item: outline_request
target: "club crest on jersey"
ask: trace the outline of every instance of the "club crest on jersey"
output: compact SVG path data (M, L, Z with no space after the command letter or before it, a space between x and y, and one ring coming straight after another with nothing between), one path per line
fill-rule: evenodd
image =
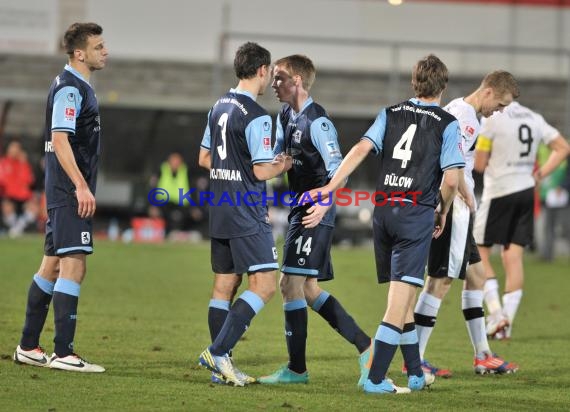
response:
M271 148L271 138L269 137L264 137L263 140L263 146L264 150L270 150Z
M325 122L324 121L321 125L321 129L324 131L328 131L329 129L329 125Z
M67 107L66 109L65 107L65 119L69 121L70 121L74 120L75 116L75 110L76 109Z
M269 131L271 128L270 123L268 122L264 122L263 126L263 130L265 131Z
M302 131L297 129L293 134L293 139L295 143L301 143Z
M81 232L81 243L85 245L90 243L90 233L88 232Z
M73 93L68 93L67 95L67 99L70 101L74 101L75 99L75 97Z

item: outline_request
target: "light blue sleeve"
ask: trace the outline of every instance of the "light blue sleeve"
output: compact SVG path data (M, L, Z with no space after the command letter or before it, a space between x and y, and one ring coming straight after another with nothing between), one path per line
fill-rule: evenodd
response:
M270 115L263 115L252 120L247 126L245 131L247 143L252 157L252 164L261 163L267 163L272 161L274 157L271 145L271 141L272 121Z
M325 164L326 169L328 172L328 177L331 178L338 168L342 161L342 156L339 145L337 132L332 122L327 117L321 117L312 121L310 132L312 143L319 152Z
M281 122L279 114L278 114L276 118L276 139L273 151L274 156L279 154L283 152L284 150L284 131Z
M444 131L442 149L440 159L440 164L442 171L451 168L461 168L465 167L465 160L462 152L460 148L462 138L458 120L456 120L449 124Z
M209 127L209 120L211 111L209 111L208 114L207 119L208 119L204 133L201 143L201 148L208 150L210 150L211 144L211 133Z
M382 150L386 127L386 109L382 109L377 116L373 124L367 131L363 136L362 139L366 139L371 141L373 145L375 154L377 154Z
M62 88L55 94L53 102L52 119L52 131L63 131L71 134L75 134L76 120L80 113L82 98L77 88L71 86L67 86Z

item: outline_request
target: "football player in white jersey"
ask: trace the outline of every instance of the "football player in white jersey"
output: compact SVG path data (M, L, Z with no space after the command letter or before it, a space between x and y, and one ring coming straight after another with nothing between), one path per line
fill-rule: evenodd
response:
M420 353L424 369L440 377L451 377L451 371L434 367L424 357L425 350L436 321L438 310L454 279L465 280L462 295L462 308L467 328L474 350L474 369L477 374L496 373L509 373L517 370L518 366L499 357L490 350L486 334L483 307L483 292L485 281L485 271L474 240L472 230L475 210L473 170L475 145L480 127L478 115L485 117L492 115L496 111L501 111L519 95L518 85L512 75L505 71L494 71L485 76L480 86L468 96L457 98L443 108L456 117L460 125L462 137L461 148L465 158L465 166L459 186L459 194L453 202L443 234L437 239L432 239L428 263L428 279L424 288L418 299L414 316L419 339Z
M478 245L487 278L485 286L485 300L489 314L487 318L487 334L500 339L510 338L512 325L522 297L524 275L523 266L523 248L532 242L534 225L533 212L535 186L555 169L570 153L570 146L560 132L548 124L541 115L515 102L511 104L501 113L497 113L484 121L476 147L475 170L484 173L484 188L481 201L481 206L477 212L474 229L475 239ZM502 305L499 298L499 289L495 274L489 260L490 248L494 243L502 245L501 257L506 276ZM542 140L552 151L546 162L538 169L534 169L538 148Z

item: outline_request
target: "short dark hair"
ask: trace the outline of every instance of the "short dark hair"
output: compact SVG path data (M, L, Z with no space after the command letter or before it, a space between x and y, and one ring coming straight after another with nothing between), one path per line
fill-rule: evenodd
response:
M445 88L448 81L448 70L446 66L437 56L430 54L417 62L412 73L412 85L417 97L437 97Z
M270 66L271 62L271 53L266 49L253 42L248 42L240 46L235 55L234 62L234 68L236 76L240 79L249 79L255 77L257 72L257 69L262 66Z
M480 86L484 88L488 87L492 88L495 93L499 96L503 96L509 92L514 98L518 98L520 94L518 84L516 80L512 74L506 71L502 70L498 70L487 74L484 78Z
M311 59L304 55L296 54L297 55L292 55L278 59L274 64L275 66L280 65L285 66L290 75L300 75L302 79L303 87L305 90L309 91L315 79L316 74L316 70Z
M93 36L101 35L103 31L102 27L95 23L73 23L67 30L64 35L62 45L68 55L73 56L75 49L85 49L88 41L88 37Z

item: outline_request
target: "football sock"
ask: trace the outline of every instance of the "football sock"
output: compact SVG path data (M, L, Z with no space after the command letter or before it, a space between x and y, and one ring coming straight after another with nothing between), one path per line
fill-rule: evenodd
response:
M39 339L49 310L49 306L51 301L54 287L54 283L42 278L39 274L35 274L31 283L28 294L25 322L20 343L21 348L25 350L31 350L39 346Z
M523 291L520 289L512 292L506 293L503 296L503 312L505 316L509 319L510 324L509 329L509 333L522 298Z
M441 305L441 299L438 298L426 292L421 292L418 299L415 309L414 317L419 344L419 351L422 360L424 356L426 348L437 319L437 315Z
M379 326L375 338L374 354L368 378L372 381L373 384L380 384L385 377L391 362L394 356L401 339L402 330L391 324L383 322Z
M312 305L312 309L327 321L333 329L334 329L350 343L356 346L359 353L362 353L370 347L371 338L359 327L355 321L346 311L340 303L335 298L326 291L322 291L318 297Z
M53 302L55 325L55 335L54 339L55 347L54 351L58 357L64 357L73 353L74 338L76 326L78 300L80 292L80 284L68 279L60 278L59 277L55 283L53 295Z
M228 315L230 308L230 301L215 299L211 299L209 304L208 313L208 324L211 338L211 342L213 342L219 333Z
M287 347L289 355L289 359L288 368L297 373L304 373L306 370L306 359L307 321L307 304L304 298L284 303L285 325L285 332Z
M502 309L499 294L499 286L498 282L496 278L492 278L486 280L484 288L484 300L487 307L489 317L490 316L496 316L500 313Z
M474 350L475 356L490 352L490 350L486 333L485 321L483 307L483 291L479 290L462 290L462 308L464 317L468 331Z
M408 376L423 376L423 371L421 367L421 360L419 352L418 338L414 322L410 323L405 323L400 340L400 347L407 369Z
M248 328L253 318L263 307L264 303L260 296L249 290L245 290L232 306L224 323L219 333L210 347L210 352L216 356L221 356L229 353L234 347L238 341Z

